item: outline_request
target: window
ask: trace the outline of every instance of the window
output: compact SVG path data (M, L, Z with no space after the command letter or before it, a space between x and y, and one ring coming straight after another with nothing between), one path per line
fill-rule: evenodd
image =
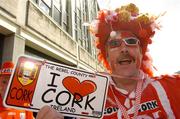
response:
M83 47L90 53L92 53L91 45L92 45L90 38L90 33L89 35L88 27L84 26L82 26L83 28L82 33L83 31L83 38L84 42L83 40L84 44ZM83 19L82 23L89 22L89 10L92 10L90 9L91 7L88 8L89 4L88 5L88 0L83 0L82 2L83 6L83 9L82 14L83 12L82 16L83 14L82 21ZM94 11L93 9L92 11Z
M71 25L70 19L71 21L71 0L34 0L32 1L36 2L43 11L50 16L66 31L71 35L72 35L71 32L71 28L70 30L72 23Z
M51 7L52 1L50 0L42 0L50 9Z
M74 13L75 21L75 29L76 31L74 32L79 32L74 34L79 36L75 36L75 37L79 44L80 42L80 45L83 45L83 41L81 41L82 39L82 30L81 32L82 28L81 13L80 0L75 0L75 12L74 10L75 14Z
M54 0L53 3L54 7L52 8L54 8L53 15L54 20L60 24L58 25L61 25L61 21L62 17L61 18L62 14L62 10L61 12L62 8L61 9L62 5L61 7L61 1L59 0Z
M83 18L84 22L87 22L89 20L88 17L89 16L88 11L88 4L87 0L84 0L83 3Z
M39 7L45 12L49 15L52 15L50 14L51 8L51 0L45 0L47 1L41 0L39 2ZM50 2L47 2L48 1Z
M70 22L70 12L71 14L70 9L70 0L62 0L62 7L63 17L62 15L63 19L62 17L63 22L62 20L63 24L63 29L67 31L69 33L70 33L70 29L69 29L71 24L70 24L69 20Z
M63 29L68 32L69 28L68 24L69 16L68 17L67 12L64 11L63 14Z
M78 37L78 31L79 30L75 29L75 36L76 40L80 39Z
M67 15L66 11L63 11L63 21L66 25L68 21L67 19Z
M60 11L61 11L61 1L59 0L53 0L54 3L53 3L56 8Z
M60 24L61 26L61 13L54 5L54 11L53 16L54 20Z

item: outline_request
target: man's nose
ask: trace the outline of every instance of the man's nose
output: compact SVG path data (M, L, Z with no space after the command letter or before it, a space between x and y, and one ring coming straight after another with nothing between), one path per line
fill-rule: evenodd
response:
M120 48L121 46L121 53L128 53L127 44L126 46L125 42L122 42Z

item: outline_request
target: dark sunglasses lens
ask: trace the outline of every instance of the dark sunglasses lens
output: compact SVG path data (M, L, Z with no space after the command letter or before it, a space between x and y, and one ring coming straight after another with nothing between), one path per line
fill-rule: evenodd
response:
M126 39L125 42L130 45L134 45L137 44L138 40L137 39L129 38L131 39Z
M112 40L110 41L109 42L109 46L112 48L121 46L120 45L120 41L118 40Z

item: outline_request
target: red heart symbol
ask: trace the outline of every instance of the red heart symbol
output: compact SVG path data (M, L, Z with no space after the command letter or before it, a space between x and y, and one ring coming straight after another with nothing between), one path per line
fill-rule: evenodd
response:
M85 80L81 82L77 78L72 76L67 76L69 77L64 78L62 84L63 82L64 87L73 95L75 95L75 93L81 95L82 97L87 96L87 95L92 93L95 92L96 88L96 84L93 82L89 80ZM78 100L81 98L80 96L76 95L75 99Z

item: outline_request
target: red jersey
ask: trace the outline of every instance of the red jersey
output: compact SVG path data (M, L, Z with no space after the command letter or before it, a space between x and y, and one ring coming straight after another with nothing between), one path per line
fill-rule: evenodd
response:
M146 78L143 85L143 89L141 97L140 106L138 113L137 119L180 119L180 112L179 114L180 108L180 76L176 75L177 76L167 76L155 77L151 79ZM125 94L112 84L109 84L114 88L109 88L108 95L104 112L104 116L103 119L122 119L124 118L122 113L119 109L117 105L113 94L115 94L121 104L125 107L127 112L130 117L134 117L134 109L135 95L133 98L133 93L127 95L131 95L130 97ZM112 93L112 91L113 89L113 93Z
M5 108L2 104L2 99L0 95L0 119L33 119L33 113L28 111L20 110L13 109L9 108Z

